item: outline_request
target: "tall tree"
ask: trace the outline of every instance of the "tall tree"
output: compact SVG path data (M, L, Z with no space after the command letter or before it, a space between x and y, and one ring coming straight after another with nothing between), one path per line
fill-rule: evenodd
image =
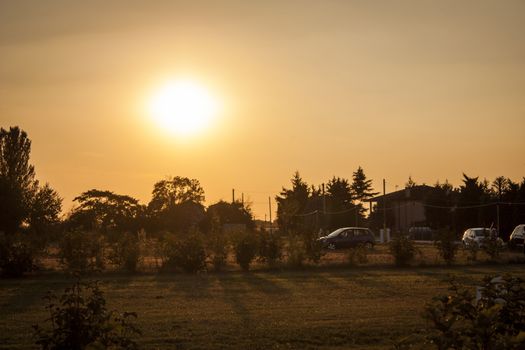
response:
M490 202L490 193L487 181L479 181L479 177L470 177L463 173L463 183L459 188L459 199L458 204L461 209L458 209L458 219L461 230L471 227L488 226L495 223L495 214L489 211L492 208L482 207Z
M373 192L372 180L367 178L361 166L359 166L357 170L353 174L353 181L351 187L354 195L354 199L363 202L378 194L380 192Z
M364 215L366 211L362 203L373 197L377 195L380 192L373 192L372 180L367 178L361 166L359 166L357 170L353 173L353 181L351 187L353 194L354 198L357 202L358 210L357 214L358 214L357 218Z
M61 200L57 193L47 184L41 187L35 177L35 168L30 163L31 142L26 133L18 127L10 127L10 130L0 129L0 230L8 234L12 234L21 228L22 224L33 229L43 229L43 224L57 221L61 208Z
M336 177L334 176L327 184L327 207L328 213L325 213L328 228L331 229L337 228L345 226L356 225L356 216L361 214L358 212L359 207L355 206L353 202L354 197L348 180L343 178Z
M306 209L310 193L310 189L307 183L303 180L298 171L296 171L291 180L292 188L290 189L283 188L279 196L276 196L277 206L277 220L280 228L284 230L296 230L301 229L300 224L301 222L300 215L305 214L304 210Z
M155 183L152 194L152 198L148 206L148 210L150 218L150 229L157 230L168 230L178 232L186 232L193 227L199 226L205 218L205 212L203 204L205 198L203 189L198 180L185 177L176 176L165 179Z

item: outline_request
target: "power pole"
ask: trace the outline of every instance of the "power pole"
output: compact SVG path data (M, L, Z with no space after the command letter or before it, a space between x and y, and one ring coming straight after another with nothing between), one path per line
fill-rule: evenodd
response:
M272 213L271 202L271 198L269 195L268 199L269 207L269 213L270 229L270 233L272 233Z
M383 218L383 231L385 236L386 234L386 197L385 199L386 191L386 182L384 178L383 180Z
M235 203L235 189L232 189L232 204Z
M322 189L323 207L323 214L321 222L324 230L326 226L326 200L325 189L325 185L326 184L322 183Z

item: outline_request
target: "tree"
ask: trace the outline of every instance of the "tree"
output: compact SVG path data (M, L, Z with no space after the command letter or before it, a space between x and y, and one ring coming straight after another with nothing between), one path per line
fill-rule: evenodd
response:
M139 203L137 199L129 196L116 194L111 191L93 189L82 193L73 200L79 204L72 212L69 217L67 224L70 228L82 228L88 230L96 230L102 233L115 232L136 232L142 227L142 219L145 211L145 207Z
M460 186L459 191L458 205L463 208L458 214L459 228L462 230L469 227L488 226L495 222L493 213L488 212L487 208L482 208L481 205L486 204L490 201L490 195L487 181L479 182L477 177L470 177L463 173L463 185Z
M363 215L366 211L363 206L362 203L375 196L380 192L373 192L372 188L372 180L366 178L364 171L360 165L357 170L353 174L353 181L351 187L353 193L354 199L358 201L357 205L358 207L358 211L357 215Z
M150 228L154 230L170 230L175 232L186 231L200 224L205 217L205 212L203 204L205 198L203 189L198 180L177 176L156 182L152 194L152 199L148 205L148 211L150 218Z
M305 227L301 227L301 221L298 215L305 214L305 209L307 206L310 193L310 189L305 181L301 177L298 171L296 171L291 180L292 188L290 189L283 188L279 196L276 196L277 206L277 220L280 228L284 230L298 230Z
M57 222L61 207L61 199L55 191L47 184L41 187L35 177L35 168L30 163L31 142L26 133L17 127L10 127L10 130L0 129L0 230L10 235L21 229L22 225L34 230L44 230L48 224Z
M355 210L360 210L353 204L353 198L354 198L351 187L347 179L336 177L334 176L327 184L327 205L328 213L324 213L328 216L328 228L331 229L344 226L348 226L354 223L356 215L360 214L359 212L355 213Z
M217 220L216 224L220 226L227 224L243 224L250 230L254 228L253 217L250 208L246 206L242 203L237 201L230 203L221 200L218 202L209 206L206 212L206 226L207 231L210 231L213 221Z
M155 183L152 195L152 199L148 207L153 212L162 212L178 204L186 202L191 202L201 204L204 202L204 191L198 180L185 177L176 176L159 181Z
M437 229L448 228L455 232L454 222L455 220L455 211L451 209L456 204L457 198L457 191L446 179L444 183L437 181L432 190L428 194L425 199L425 213L426 219L430 227Z

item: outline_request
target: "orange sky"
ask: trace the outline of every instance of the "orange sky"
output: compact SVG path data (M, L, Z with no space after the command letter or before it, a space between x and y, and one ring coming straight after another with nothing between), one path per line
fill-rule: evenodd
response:
M232 187L251 201L258 219L267 214L267 197L274 197L298 169L308 183L321 184L334 175L349 178L360 164L379 191L382 178L386 178L388 192L403 186L410 174L417 183L433 184L437 179L459 185L462 172L491 180L500 174L519 181L525 174L525 1L386 1L94 1L1 1L0 6L0 127L16 125L27 131L33 142L32 158L39 179L49 182L64 198L64 210L70 209L73 197L91 188L106 189L148 201L154 182L172 174L199 179L205 190L208 205L220 199L230 199ZM183 76L197 81L215 94L225 107L209 130L182 141L162 131L145 111L148 96L165 80Z

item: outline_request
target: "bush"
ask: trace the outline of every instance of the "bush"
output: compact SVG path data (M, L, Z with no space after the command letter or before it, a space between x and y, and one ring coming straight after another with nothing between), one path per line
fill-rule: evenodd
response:
M208 250L210 253L211 258L211 262L213 266L215 271L219 271L223 270L227 263L228 251L228 241L226 237L223 233L217 232L213 232L209 234L208 243Z
M490 232L488 232L483 240L482 250L492 259L490 260L496 260L499 258L500 254L503 249L503 242L494 234Z
M7 277L21 277L26 273L35 269L35 259L36 251L28 241L27 237L21 234L17 234L12 236L8 236L0 233L0 265L1 275Z
M90 283L83 283L78 280L73 286L66 289L60 297L50 293L44 298L47 302L46 308L50 314L50 318L45 321L51 325L42 327L38 325L33 326L37 343L43 350L74 349L137 349L138 347L132 336L140 334L140 330L130 322L130 318L137 318L136 313L108 311L106 307L106 301L96 282Z
M477 256L480 249L479 246L475 240L468 238L464 241L463 249L464 248L468 254L467 259L473 261L477 261Z
M125 233L118 237L115 242L111 243L111 250L109 256L109 260L114 264L130 272L136 272L139 264L141 260L141 243L137 235L138 234Z
M167 270L176 268L180 268L184 271L190 273L195 273L206 269L206 254L203 241L200 235L196 232L181 236L176 236L172 234L165 234L159 243L161 246L161 250L162 268Z
M322 242L318 240L318 236L314 233L307 233L303 235L303 241L306 258L314 264L318 264L321 258L324 254L323 246Z
M262 261L266 263L271 267L274 267L282 257L282 253L283 249L282 245L282 241L279 234L275 232L261 232L259 236L259 256Z
M396 266L407 266L413 261L416 251L417 251L413 243L409 238L402 234L395 237L389 244L389 248L390 252L394 257Z
M368 262L368 249L363 245L358 245L354 247L351 247L348 251L347 256L349 265L354 266L358 265L359 264L364 264Z
M87 232L75 230L65 232L59 243L59 258L62 265L66 266L69 270L81 272L88 272L98 270L103 270L105 266L104 255L104 241L102 235L96 232Z
M478 296L474 293L474 289L461 286L453 280L450 283L449 294L435 297L432 302L426 306L423 316L430 321L431 326L427 334L427 341L440 349L525 349L525 333L523 327L525 323L525 290L523 280L508 275L498 279L488 276L484 278L482 287L478 291Z
M248 271L251 263L257 254L258 248L257 236L253 233L248 231L243 231L237 233L232 236L233 242L233 247L236 261L239 265L244 271Z
M287 262L289 266L296 268L302 267L306 258L306 254L304 246L302 242L298 238L298 236L290 234L288 237L287 258Z
M456 237L454 233L450 231L443 231L438 234L438 239L434 243L438 250L441 257L443 258L447 265L452 265L455 260L457 251L459 247L456 241Z

